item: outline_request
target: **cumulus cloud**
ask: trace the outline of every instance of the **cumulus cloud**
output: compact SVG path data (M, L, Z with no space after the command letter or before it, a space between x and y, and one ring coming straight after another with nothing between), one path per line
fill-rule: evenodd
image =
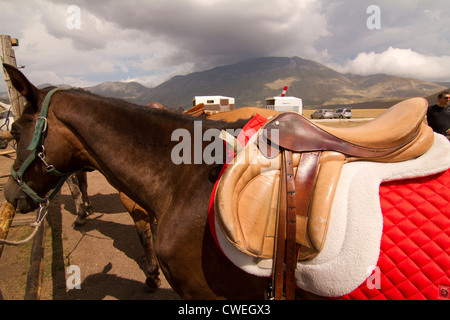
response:
M288 49L292 53L301 56L310 55L313 51L314 41L327 34L325 17L321 13L321 1L313 0L291 1L287 0L269 1L259 1L247 0L239 1L217 0L206 1L192 0L178 1L174 0L156 1L104 1L79 1L80 8L86 8L97 17L106 22L115 24L119 30L133 30L134 34L148 41L147 46L153 46L153 43L164 43L166 48L173 47L172 51L166 54L166 63L172 65L189 61L202 67L237 62L243 59L258 56L265 56ZM156 45L154 52L158 52Z
M366 52L359 53L355 59L346 61L345 65L334 65L333 67L338 71L358 74L363 75L378 74L382 73L404 77L419 78L440 81L449 81L448 71L450 68L450 56L429 56L418 53L410 49L402 49L390 47L386 51L379 53L372 52L364 53Z
M449 39L450 25L445 12L448 2L444 0L427 1L423 0L380 0L376 1L366 0L348 0L344 1L322 0L324 11L331 36L318 39L317 48L327 48L330 54L342 59L363 52L380 52L385 50L389 47L408 49L427 55L434 55L438 56L448 54L450 48ZM367 12L368 7L375 4L379 9L379 15L380 29L375 30L367 28L367 21L371 19L373 12Z
M330 59L324 63L340 71L361 74L384 73L407 77L414 77L426 80L438 80L449 81L450 77L443 72L444 68L448 66L448 60L450 49L449 37L450 25L445 14L446 1L402 0L394 1L386 0L372 1L368 0L344 1L324 0L324 12L327 18L330 36L319 39L315 45L318 50L327 49ZM371 29L367 27L367 22L372 13L367 13L367 8L374 3L379 7L379 15L380 29Z
M81 29L69 29L66 21L72 17L68 10L69 4L50 0L31 2L18 0L5 5L11 12L20 13L21 23L15 23L13 14L5 14L4 9L0 13L0 20L15 26L9 31L12 36L20 38L21 45L16 52L19 62L26 65L28 69L52 70L64 77L79 77L81 83L85 77L95 81L138 79L148 86L154 86L174 75L207 69L215 66L238 62L247 58L276 55L313 58L324 54L314 49L314 41L328 34L326 20L319 0L292 1L288 0L266 1L245 0L241 1L215 0L208 1L194 0L178 1L174 0L156 1L133 0L127 1L101 0L92 1L74 0L69 3L78 7L81 18ZM43 75L33 72L36 82L47 82Z

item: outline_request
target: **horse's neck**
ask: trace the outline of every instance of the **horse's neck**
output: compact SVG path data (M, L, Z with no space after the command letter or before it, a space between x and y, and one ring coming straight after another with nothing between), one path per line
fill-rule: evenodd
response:
M171 116L161 111L155 112L140 108L120 106L109 100L99 104L96 98L77 99L76 108L69 106L61 108L56 116L70 128L75 135L82 143L92 159L92 163L108 180L113 186L158 215L167 211L180 187L180 177L184 177L184 181L192 182L188 176L205 176L211 168L204 164L195 166L195 172L192 165L175 165L171 158L171 151L178 142L170 140L175 129L187 130L193 137L194 131L194 121L189 122L181 117Z

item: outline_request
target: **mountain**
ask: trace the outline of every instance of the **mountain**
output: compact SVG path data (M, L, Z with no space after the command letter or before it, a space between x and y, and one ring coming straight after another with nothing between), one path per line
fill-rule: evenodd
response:
M53 86L56 87L63 89L68 89L73 88L73 86L64 84L54 85L53 85L49 83L45 83L37 86L38 89L42 89Z
M117 98L141 104L148 104L140 101L140 98L148 93L151 89L148 88L136 82L106 82L95 86L84 88L91 92L97 94L110 97Z
M445 88L450 88L450 82L435 82L438 84L447 87Z
M201 72L197 72L182 76L177 76L150 90L139 99L146 102L157 101L169 107L190 106L193 96L200 95L221 95L235 97L237 107L246 106L263 106L266 97L279 96L284 86L288 86L287 96L294 96L302 98L305 106L314 107L325 105L348 104L378 100L390 100L406 98L414 96L426 96L446 88L442 85L416 79L404 78L380 74L367 76L343 74L316 62L295 57L291 58L270 57L251 59L232 65L218 67Z
M9 104L9 97L7 92L0 92L0 102L7 104Z
M436 83L381 74L365 76L340 73L319 63L295 57L267 57L250 59L236 64L216 67L209 70L184 75L176 76L154 88L148 88L136 82L106 82L86 89L94 93L106 96L123 99L137 104L146 105L152 102L158 102L170 108L189 108L192 104L193 97L203 95L219 95L235 97L237 107L248 106L263 106L266 98L280 95L284 86L288 86L287 95L302 98L305 108L328 107L332 108L350 104L355 107L375 106L379 104L388 105L395 101L418 96L430 96L449 87L449 83Z

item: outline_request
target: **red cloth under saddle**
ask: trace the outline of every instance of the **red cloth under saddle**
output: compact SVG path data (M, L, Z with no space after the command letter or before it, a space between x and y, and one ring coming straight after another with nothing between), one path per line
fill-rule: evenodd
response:
M380 256L375 270L369 278L358 288L340 299L387 299L391 300L450 299L450 197L450 169L445 172L426 177L383 183L380 187L380 201L383 214L383 231Z

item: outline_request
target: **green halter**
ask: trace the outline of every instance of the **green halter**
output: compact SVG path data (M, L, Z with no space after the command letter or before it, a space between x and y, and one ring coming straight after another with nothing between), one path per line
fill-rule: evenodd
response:
M18 171L14 170L13 165L11 168L11 175L19 185L23 191L35 201L41 204L46 203L52 199L57 193L67 178L76 171L68 173L63 173L57 170L51 165L48 164L45 160L45 151L43 145L46 129L47 131L47 116L50 103L52 97L55 92L62 89L56 88L48 92L45 98L42 106L40 115L36 123L33 137L30 144L26 149L32 151L32 152L22 164ZM23 176L28 167L33 163L36 158L41 160L47 172L61 178L53 190L44 198L40 197L36 192L23 181ZM39 148L43 150L38 151Z

